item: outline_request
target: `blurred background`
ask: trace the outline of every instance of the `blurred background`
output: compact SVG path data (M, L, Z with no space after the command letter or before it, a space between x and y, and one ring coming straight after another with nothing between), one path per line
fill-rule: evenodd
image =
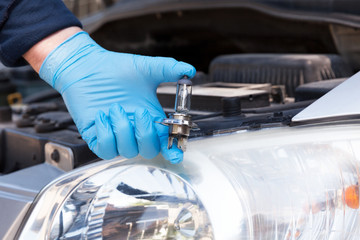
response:
M79 18L82 18L102 10L110 6L116 2L121 1L122 0L64 0L65 5Z

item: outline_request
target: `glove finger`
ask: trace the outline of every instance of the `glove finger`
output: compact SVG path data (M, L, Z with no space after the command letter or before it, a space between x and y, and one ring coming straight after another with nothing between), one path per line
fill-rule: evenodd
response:
M149 113L145 108L141 110L135 110L135 135L137 140L139 153L145 158L149 159L153 158L159 154L160 150L160 144L158 135L155 127L151 117Z
M137 66L138 70L147 76L159 82L157 83L159 84L163 82L175 82L185 75L190 78L194 77L196 72L195 68L191 65L184 62L179 62L172 58L160 57L149 57L136 55L136 62L135 66Z
M110 120L112 127L116 140L117 150L120 155L128 158L132 158L138 155L138 149L136 140L133 126L129 120L127 115L123 108L118 104L113 104L110 108L109 112Z
M169 150L168 147L168 138L166 137L167 138L160 139L161 143L161 152L165 159L169 161L173 164L177 164L183 161L183 151L177 148L175 140L171 148Z
M168 127L160 124L156 125L157 130L160 140L161 148L161 152L164 158L174 164L176 164L182 162L183 158L183 151L177 148L176 142L175 141L170 149L168 149L168 135L169 137L168 131ZM162 118L159 118L155 120L161 122Z
M103 111L98 111L95 118L96 137L97 138L90 142L89 146L91 150L101 158L106 159L110 159L115 157L118 155L115 142L115 138L112 129L111 125L108 118Z

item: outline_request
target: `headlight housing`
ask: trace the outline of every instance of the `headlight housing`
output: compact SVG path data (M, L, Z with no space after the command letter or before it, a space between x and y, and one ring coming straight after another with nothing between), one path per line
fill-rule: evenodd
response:
M183 164L171 165L160 157L149 161L139 158L129 160L121 159L96 163L74 171L53 182L44 189L35 202L19 234L21 239L200 239L360 239L359 195L360 161L360 126L357 122L341 126L337 125L272 129L253 132L246 132L198 140L190 142Z
M50 233L50 239L66 239L70 238L77 239L181 239L187 238L206 239L212 239L211 226L206 211L194 192L189 185L179 177L162 169L141 165L123 166L107 169L89 178L78 186L67 199L55 216Z

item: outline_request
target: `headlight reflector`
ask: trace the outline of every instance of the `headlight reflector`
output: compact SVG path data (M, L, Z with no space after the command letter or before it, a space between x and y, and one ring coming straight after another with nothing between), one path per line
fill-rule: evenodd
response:
M66 239L70 238L77 239L212 239L212 230L209 220L202 204L190 186L178 176L158 168L140 165L138 166L124 166L106 170L89 178L78 186L69 196L55 216L50 233L50 239Z

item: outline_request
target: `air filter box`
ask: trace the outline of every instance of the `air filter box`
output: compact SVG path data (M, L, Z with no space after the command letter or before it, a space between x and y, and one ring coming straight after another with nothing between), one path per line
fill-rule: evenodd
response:
M322 81L327 79L342 78L351 76L352 72L349 66L344 62L340 56L332 54L325 55L305 54L237 54L233 55L223 55L216 58L211 62L210 69L210 82L217 82L252 83L270 83L273 85L285 85L287 96L294 97L296 87L305 83Z

